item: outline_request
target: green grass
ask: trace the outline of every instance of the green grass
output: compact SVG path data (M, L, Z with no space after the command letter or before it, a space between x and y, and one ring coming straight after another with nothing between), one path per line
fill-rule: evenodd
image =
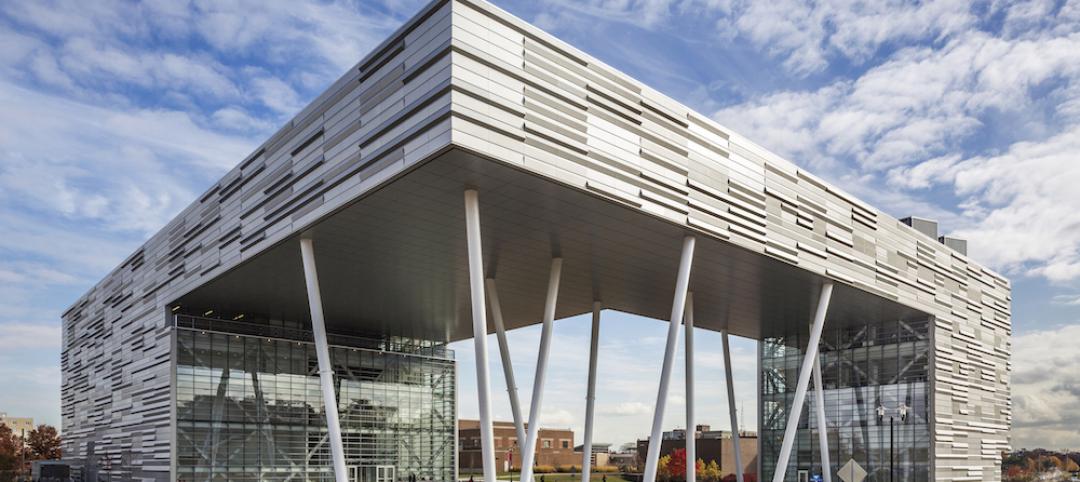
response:
M544 474L534 474L533 478L535 482L539 482L542 475L544 478L544 482L573 482L581 480L581 474L559 473L548 473ZM590 477L590 482L602 482L605 475L607 476L607 482L629 482L619 475L612 473L592 473ZM520 474L503 474L498 477L498 480L513 481L520 480Z

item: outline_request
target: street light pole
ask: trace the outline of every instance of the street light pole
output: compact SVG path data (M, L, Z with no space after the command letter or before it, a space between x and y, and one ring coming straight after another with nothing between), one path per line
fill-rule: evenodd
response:
M890 415L890 482L893 482L895 470L894 465L894 417Z

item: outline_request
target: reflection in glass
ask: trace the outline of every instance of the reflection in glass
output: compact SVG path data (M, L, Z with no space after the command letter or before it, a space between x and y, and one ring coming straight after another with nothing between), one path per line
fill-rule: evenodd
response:
M185 481L230 480L333 481L332 466L314 346L306 341L221 333L177 326L176 402L177 416L177 479ZM332 345L331 352L347 464L355 480L377 482L405 481L410 479L448 481L454 478L455 368L450 350L405 350L418 345L396 341L379 349Z
M839 467L853 459L868 472L867 481L928 481L930 444L928 417L928 320L913 321L891 321L833 328L826 322L820 347L820 353L830 455L834 481ZM793 399L807 334L764 338L761 351L762 406L760 423L762 480L771 480L782 442L785 426ZM821 456L818 443L815 397L807 395L785 480L796 481L800 469L813 474L821 474ZM885 416L879 417L878 407L884 407ZM905 420L900 419L901 406L906 415Z

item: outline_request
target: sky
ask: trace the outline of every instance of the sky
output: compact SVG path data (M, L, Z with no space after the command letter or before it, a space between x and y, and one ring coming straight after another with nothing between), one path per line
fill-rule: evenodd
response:
M797 163L896 217L915 215L940 220L943 232L969 239L969 255L1013 279L1013 446L1077 449L1080 437L1080 351L1071 344L1080 338L1080 1L890 1L822 0L806 3L787 0L497 0L498 5ZM0 410L59 426L60 312L424 5L419 0L332 1L0 1ZM654 401L666 324L605 311L596 440L620 444L647 434ZM545 424L582 430L588 319L558 320L542 418ZM698 335L698 421L728 428L718 336L704 331ZM754 429L754 343L735 339L732 356L742 420ZM539 329L511 332L522 400L528 400ZM461 416L476 415L472 345L457 343ZM682 359L677 366L665 427L682 427ZM510 417L494 343L491 347L495 415Z

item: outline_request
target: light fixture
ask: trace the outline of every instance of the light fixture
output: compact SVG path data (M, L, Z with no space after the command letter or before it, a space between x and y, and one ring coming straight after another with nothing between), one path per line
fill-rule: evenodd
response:
M212 314L213 314L214 310L213 309L209 309L211 310L206 311L203 316L208 316Z

